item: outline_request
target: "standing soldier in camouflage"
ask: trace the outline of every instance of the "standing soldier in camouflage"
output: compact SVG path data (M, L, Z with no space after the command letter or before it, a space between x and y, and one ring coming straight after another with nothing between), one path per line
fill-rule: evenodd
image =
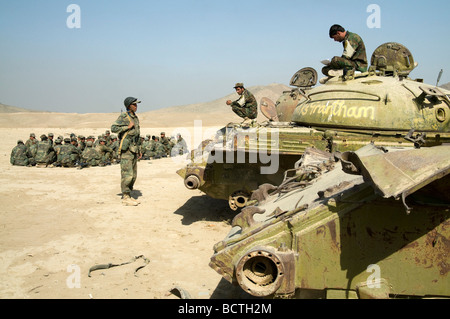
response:
M142 102L133 97L128 97L123 101L126 108L126 113L121 113L117 120L112 124L111 129L112 132L118 134L120 162L121 170L121 179L122 203L127 206L136 206L140 203L130 196L137 177L137 161L142 155L140 149L140 131L139 120L136 114L137 110L137 104Z
M12 165L21 166L27 166L34 165L34 160L29 149L26 147L22 140L18 140L17 144L12 150L10 157L10 162Z
M367 59L365 45L363 41L359 35L346 30L341 26L336 24L330 27L329 35L334 41L343 43L344 52L340 58L336 56L332 58L331 62L322 69L323 74L329 76L342 76L347 70L356 70L362 72L367 71L368 64Z
M244 121L251 119L251 120L256 119L258 114L257 103L256 99L252 93L244 88L244 83L236 83L234 88L239 96L240 95L239 99L234 102L230 100L226 101L226 104L232 107L232 110L239 116L244 119Z

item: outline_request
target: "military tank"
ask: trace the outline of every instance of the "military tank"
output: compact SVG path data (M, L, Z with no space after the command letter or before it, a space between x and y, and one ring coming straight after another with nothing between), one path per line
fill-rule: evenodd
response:
M328 78L324 84L317 86L317 72L312 68L304 68L295 73L290 82L292 89L283 93L275 103L266 98L261 99L260 108L268 120L263 123L241 124L231 123L219 130L216 136L202 143L197 150L192 152L191 163L177 172L182 177L187 188L200 190L214 198L228 200L231 208L237 210L245 206L254 191L261 185L267 183L278 185L285 177L285 171L292 167L307 148L313 147L331 152L342 152L355 150L368 143L372 143L378 146L428 146L439 145L450 140L449 124L450 114L450 91L427 84L419 79L413 80L408 75L417 65L410 51L401 44L392 42L381 45L374 51L368 71L363 73L347 71L344 76Z
M369 144L355 151L332 154L309 148L302 157L302 163L297 170L297 177L269 190L262 186L254 193L255 203L242 209L233 219L232 228L226 238L215 245L210 266L231 283L238 285L246 292L256 297L273 298L356 298L367 299L390 298L450 298L449 274L450 236L450 145L416 148L384 148ZM297 181L308 175L313 177L302 184Z

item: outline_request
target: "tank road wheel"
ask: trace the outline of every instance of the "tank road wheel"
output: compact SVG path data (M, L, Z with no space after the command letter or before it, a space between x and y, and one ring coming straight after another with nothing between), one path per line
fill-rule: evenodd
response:
M229 205L231 209L235 211L239 209L240 208L245 207L246 204L250 197L250 196L247 192L241 191L237 191L235 192L229 196Z

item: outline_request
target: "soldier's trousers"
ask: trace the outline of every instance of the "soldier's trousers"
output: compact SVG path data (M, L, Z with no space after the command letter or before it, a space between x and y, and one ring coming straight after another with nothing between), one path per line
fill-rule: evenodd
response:
M137 177L137 160L138 154L133 153L129 150L125 151L127 152L122 152L121 157L120 163L121 169L121 186L122 194L126 194L130 195Z
M355 62L345 58L336 56L332 59L330 64L324 67L323 66L322 72L324 75L328 75L328 71L331 70L337 70L341 69L346 70L357 69L357 66Z
M238 105L234 105L233 103L232 108L232 110L239 116L242 118L246 118L246 117L250 119L255 119L257 116L257 107L242 107Z

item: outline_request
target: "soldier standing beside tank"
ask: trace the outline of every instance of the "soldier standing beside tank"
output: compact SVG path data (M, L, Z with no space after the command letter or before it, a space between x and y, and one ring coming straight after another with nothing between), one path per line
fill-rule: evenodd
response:
M226 104L232 107L232 110L239 116L244 119L244 121L256 119L258 113L257 104L256 98L254 96L251 92L244 88L244 83L236 83L234 88L239 96L240 95L239 99L234 102L230 100L226 101Z
M362 39L358 34L347 31L340 25L336 24L330 27L329 35L334 41L343 43L344 52L340 58L336 56L332 58L331 62L322 69L323 74L329 76L340 76L344 75L344 72L353 69L362 72L367 71L368 64L367 59L365 45Z
M136 114L137 110L137 104L142 102L133 97L128 97L123 101L126 108L126 113L121 113L117 120L112 124L111 129L112 132L118 134L120 159L121 175L122 203L127 206L136 206L140 203L130 196L137 177L137 165L138 157L141 158L140 144L140 131L139 120Z

